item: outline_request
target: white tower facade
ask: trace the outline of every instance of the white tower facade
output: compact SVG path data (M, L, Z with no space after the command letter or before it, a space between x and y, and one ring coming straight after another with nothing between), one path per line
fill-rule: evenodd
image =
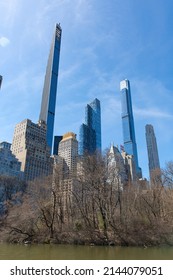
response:
M59 144L58 156L64 159L64 166L63 170L65 177L71 175L75 175L76 173L77 166L78 148L78 142L76 138L76 134L73 133L73 132L69 132L65 134L64 134L62 139Z

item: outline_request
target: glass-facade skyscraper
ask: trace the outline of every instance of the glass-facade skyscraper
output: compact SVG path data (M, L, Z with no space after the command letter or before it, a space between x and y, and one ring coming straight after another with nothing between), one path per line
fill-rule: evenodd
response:
M122 107L122 122L123 132L124 144L124 148L127 154L132 155L133 155L135 165L136 173L139 178L142 177L141 170L138 163L138 158L136 141L135 134L134 121L133 114L131 97L130 84L129 80L126 79L120 82L121 101Z
M159 156L158 153L157 143L155 135L153 126L151 124L147 124L145 127L145 131L147 147L148 157L148 161L150 176L151 178L151 175L152 171L157 170L155 169L160 170Z
M85 124L80 125L79 136L79 155L83 155L86 153L92 154L97 151L101 151L101 112L100 101L96 98L94 101L89 104L87 104L85 111Z
M58 150L60 141L63 139L63 136L54 136L54 142L53 155L58 155Z
M58 76L59 64L60 54L61 36L62 30L59 24L56 24L56 25L53 37L49 56L47 66L45 78L43 91L42 98L41 109L39 119L41 121L45 121L47 125L47 143L50 148L51 151L52 149L53 136L54 126L55 112L56 98L57 90Z
M1 88L2 80L2 76L0 74L0 90Z

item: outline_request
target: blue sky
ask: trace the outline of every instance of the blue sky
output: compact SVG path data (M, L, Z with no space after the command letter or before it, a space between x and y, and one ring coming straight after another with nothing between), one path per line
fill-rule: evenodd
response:
M84 120L85 105L90 102L96 97L101 101L102 117L102 143L103 149L109 147L112 142L117 145L123 144L121 116L121 104L119 86L120 81L125 78L130 79L139 162L144 176L148 178L148 162L145 135L145 124L152 124L157 138L161 167L165 167L165 162L173 160L172 150L173 136L173 40L172 32L173 20L172 14L173 8L173 0L153 0L64 0L0 0L0 74L4 77L0 94L0 141L12 141L15 124L27 118L37 123L39 115L45 71L55 23L60 23L63 31L61 49L55 125L54 131L57 136L73 130L78 136L79 126Z

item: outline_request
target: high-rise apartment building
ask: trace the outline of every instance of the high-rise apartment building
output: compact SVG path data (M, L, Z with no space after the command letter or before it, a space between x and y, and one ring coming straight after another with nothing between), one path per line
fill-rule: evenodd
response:
M12 154L11 149L11 144L7 142L1 142L0 145L0 175L4 175L12 177L17 177L22 179L23 177L23 172L20 171L21 166L21 162Z
M87 153L92 154L96 151L96 138L95 131L91 128L86 125L87 124L82 124L79 129L79 155L83 155Z
M69 132L65 134L64 134L62 139L59 144L58 155L59 157L63 159L63 174L64 178L68 178L76 175L77 167L78 148L78 142L76 138L76 134L73 133L73 132Z
M46 137L46 125L44 121L39 121L37 125L30 120L25 118L25 120L16 125L15 128L12 145L12 152L18 159L21 163L21 169L24 173L24 179L27 181L31 181L37 178L42 177L49 175L52 171L52 162L50 156L50 150L47 144Z
M125 152L130 155L133 155L135 164L136 172L138 178L142 177L142 174L141 169L138 164L138 158L136 140L135 135L135 131L133 114L131 96L130 88L130 84L129 80L126 79L120 82L121 101L122 107L122 124L123 130L124 146Z
M2 80L2 76L0 74L0 90L1 88Z
M47 125L47 141L48 145L50 148L50 153L52 150L53 135L54 127L55 111L57 90L58 76L59 64L60 54L61 36L62 30L59 24L56 24L55 31L54 33L52 42L49 56L47 66L45 78L43 92L42 98L41 109L39 119L40 121L44 121Z
M118 148L113 145L112 144L109 152L108 155L108 183L115 185L116 188L118 189L122 189L123 187L123 186L127 180L127 177L125 167L124 160Z
M79 153L80 155L84 155L86 153L92 154L97 151L101 151L101 114L100 101L96 98L94 101L89 104L87 104L85 111L85 124L80 125L79 136Z
M124 150L123 152L121 152L122 157L123 157L125 169L125 172L127 177L126 177L128 181L128 182L133 181L133 182L136 181L137 174L136 173L136 168L133 155L131 155L127 154Z
M145 127L146 142L147 146L148 157L148 161L150 176L151 178L151 173L155 170L160 170L159 156L158 153L157 143L155 135L153 126L151 124L147 124Z

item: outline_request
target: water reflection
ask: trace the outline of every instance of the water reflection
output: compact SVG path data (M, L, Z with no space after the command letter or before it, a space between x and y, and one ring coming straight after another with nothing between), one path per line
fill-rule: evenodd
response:
M0 259L3 260L50 260L104 260L151 260L173 260L173 247L157 247L147 248L125 247L89 246L62 245L27 245L5 244L0 244Z

